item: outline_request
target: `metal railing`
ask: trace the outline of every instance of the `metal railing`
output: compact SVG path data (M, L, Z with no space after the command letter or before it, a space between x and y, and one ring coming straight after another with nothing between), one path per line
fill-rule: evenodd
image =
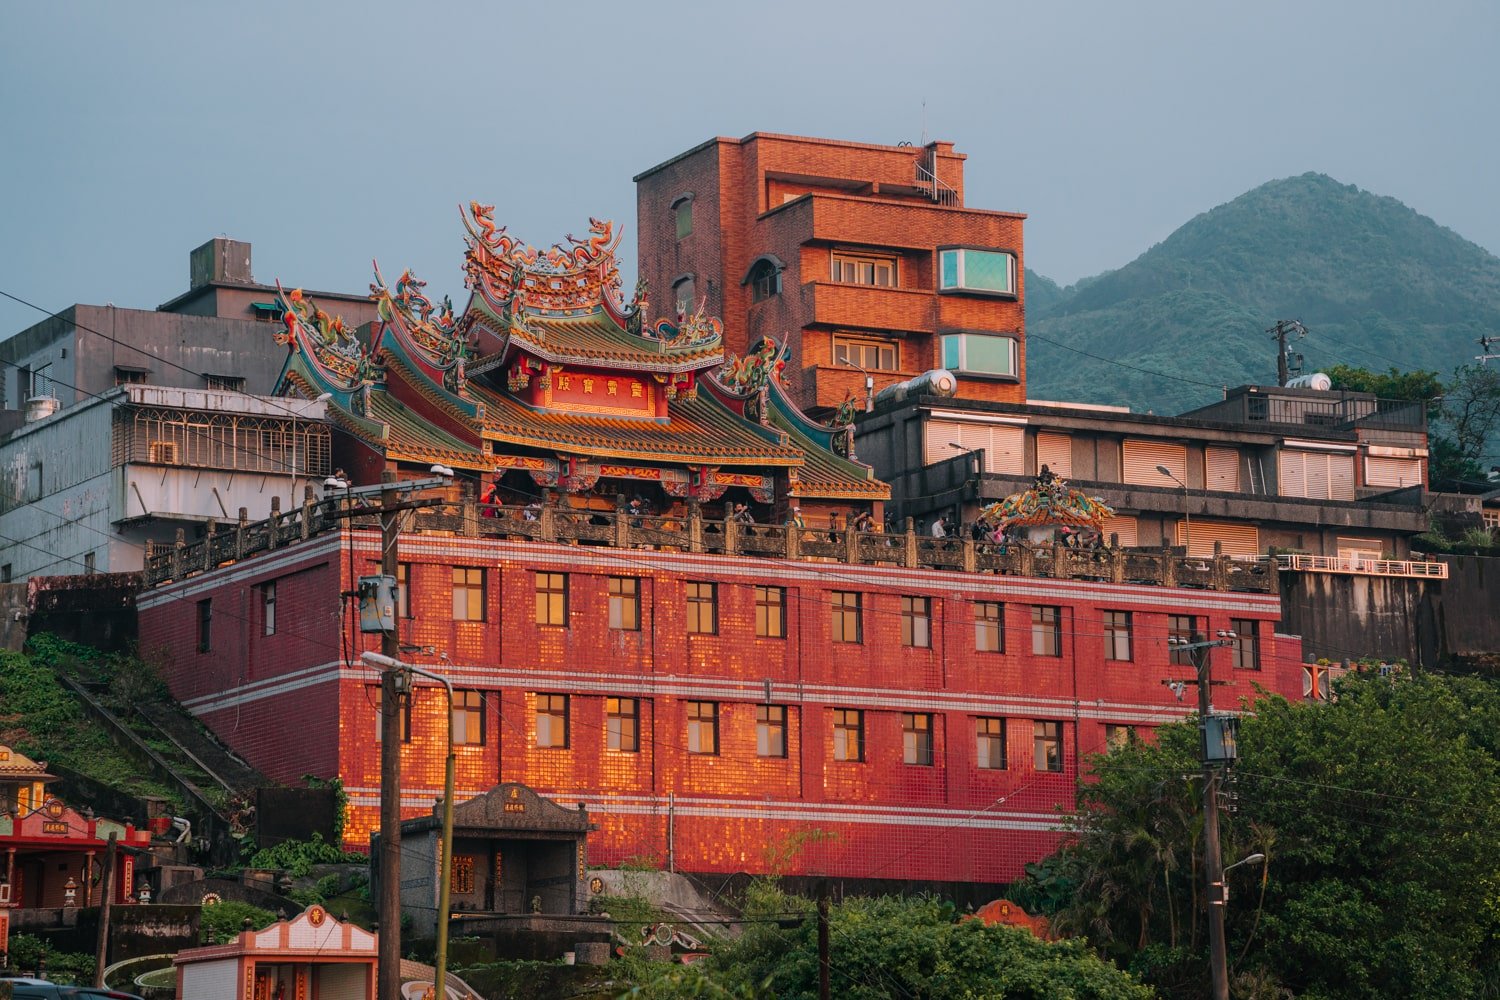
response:
M755 524L703 517L697 504L690 503L684 516L643 515L621 507L599 510L580 509L551 502L526 506L486 505L469 498L414 512L407 532L632 549L646 549L906 568L1270 593L1277 589L1276 564L1267 557L1247 559L1223 555L1217 548L1214 557L1185 556L1181 549L1073 548L1060 544L996 543L965 538L936 538L916 533L911 518L900 533ZM210 520L204 538L188 543L180 529L175 544L149 546L144 566L144 586L148 588L208 571L224 564L296 543L334 529L346 519L352 526L378 529L378 511L349 514L346 499L315 500L308 496L301 507L253 523L243 518L223 529Z
M1294 554L1278 554L1278 569L1293 571L1358 574L1380 576L1446 579L1449 575L1447 563L1426 561L1373 559L1356 555L1325 556Z

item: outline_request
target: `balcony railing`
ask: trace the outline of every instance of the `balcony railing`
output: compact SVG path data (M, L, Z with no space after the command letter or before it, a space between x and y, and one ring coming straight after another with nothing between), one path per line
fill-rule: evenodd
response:
M1294 554L1281 554L1277 556L1278 569L1303 572L1315 572L1437 579L1447 579L1449 566L1445 563L1424 561L1372 559L1361 556L1325 556Z
M624 509L580 510L550 502L527 507L482 505L471 499L416 511L410 530L476 538L494 538L630 549L647 549L1048 578L1269 593L1277 590L1276 564L1268 558L1188 557L1179 549L1072 548L1062 545L1004 544L917 535L909 518L904 532L890 533L748 524L702 517L696 503L682 516L644 516ZM144 583L147 588L199 574L240 559L296 543L336 528L344 520L361 527L378 528L378 511L349 513L343 499L316 501L309 497L301 507L259 522L240 521L224 529L210 520L205 538L188 544L180 528L175 544L150 546L145 560Z

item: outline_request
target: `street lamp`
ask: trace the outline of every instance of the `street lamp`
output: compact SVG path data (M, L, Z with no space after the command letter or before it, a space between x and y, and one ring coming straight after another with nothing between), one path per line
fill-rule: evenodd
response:
M1169 478L1182 488L1184 499L1184 506L1183 510L1185 520L1184 543L1185 555L1190 555L1191 537L1191 525L1190 512L1188 508L1188 486L1163 465L1157 465L1157 471L1162 475Z
M846 358L843 363L858 370L864 375L865 401L865 413L872 412L874 407L874 376L860 365Z
M363 651L360 660L371 666L422 676L440 683L446 691L448 708L443 817L441 840L442 848L442 870L434 873L439 880L438 918L434 984L434 996L441 998L446 997L445 984L448 949L448 934L451 882L454 781L455 759L453 725L454 694L451 683L447 678L403 662L395 658L371 651ZM393 739L392 733L383 734L386 739Z
M1257 852L1249 855L1239 861L1225 867L1222 872L1219 887L1221 891L1221 905L1227 906L1229 895L1228 883L1222 878L1230 871L1243 865L1265 862L1266 856L1262 853Z

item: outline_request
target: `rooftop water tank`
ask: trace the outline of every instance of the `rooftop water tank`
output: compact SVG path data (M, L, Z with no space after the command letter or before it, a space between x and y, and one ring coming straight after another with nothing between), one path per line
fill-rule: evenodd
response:
M888 386L880 391L876 397L877 405L886 402L900 401L912 397L927 395L943 397L951 397L956 394L957 384L955 376L947 369L933 369L907 381Z
M1330 377L1324 373L1319 372L1292 378L1287 383L1287 388L1304 388L1322 391L1327 391L1331 389L1332 385Z

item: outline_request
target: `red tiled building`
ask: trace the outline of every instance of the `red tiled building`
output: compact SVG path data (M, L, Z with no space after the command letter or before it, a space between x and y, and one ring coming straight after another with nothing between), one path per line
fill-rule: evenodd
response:
M608 224L596 224L593 241L541 255L495 229L484 206L474 206L468 262L472 297L462 316L430 303L410 275L374 289L382 320L356 339L295 292L287 296L285 392L330 396L336 460L366 484L387 473L410 480L440 462L458 472L449 506L416 514L399 533L399 639L410 660L454 683L458 789L465 798L513 780L565 804L583 802L598 825L588 856L605 864L650 856L686 871L822 873L849 878L990 882L1012 878L1054 845L1083 757L1189 711L1162 681L1190 673L1168 662L1168 634L1236 629L1236 649L1215 651L1224 708L1259 685L1293 696L1300 681L1300 641L1277 633L1273 582L1212 558L994 549L979 542L854 530L853 516L878 511L888 491L853 454L847 408L832 426L809 420L780 387L775 346L724 365L718 322L699 313L650 325L644 294L619 302ZM175 695L256 767L275 779L338 774L350 795L349 843L364 844L379 811L378 675L359 659L378 639L360 632L350 592L381 563L379 532L337 491L284 517L150 555L139 605L141 650L156 658ZM442 689L419 685L403 716L403 815L426 814L441 786L447 733ZM741 504L756 511L755 524L734 516Z
M943 367L959 376L958 396L1011 403L1025 401L1023 214L972 209L964 205L963 156L946 141L914 146L888 146L756 132L741 139L714 138L636 176L641 272L665 304L704 308L727 319L730 347L743 352L764 337L787 341L794 362L789 373L796 401L812 412L829 412L850 392L863 399L865 368L879 388Z

